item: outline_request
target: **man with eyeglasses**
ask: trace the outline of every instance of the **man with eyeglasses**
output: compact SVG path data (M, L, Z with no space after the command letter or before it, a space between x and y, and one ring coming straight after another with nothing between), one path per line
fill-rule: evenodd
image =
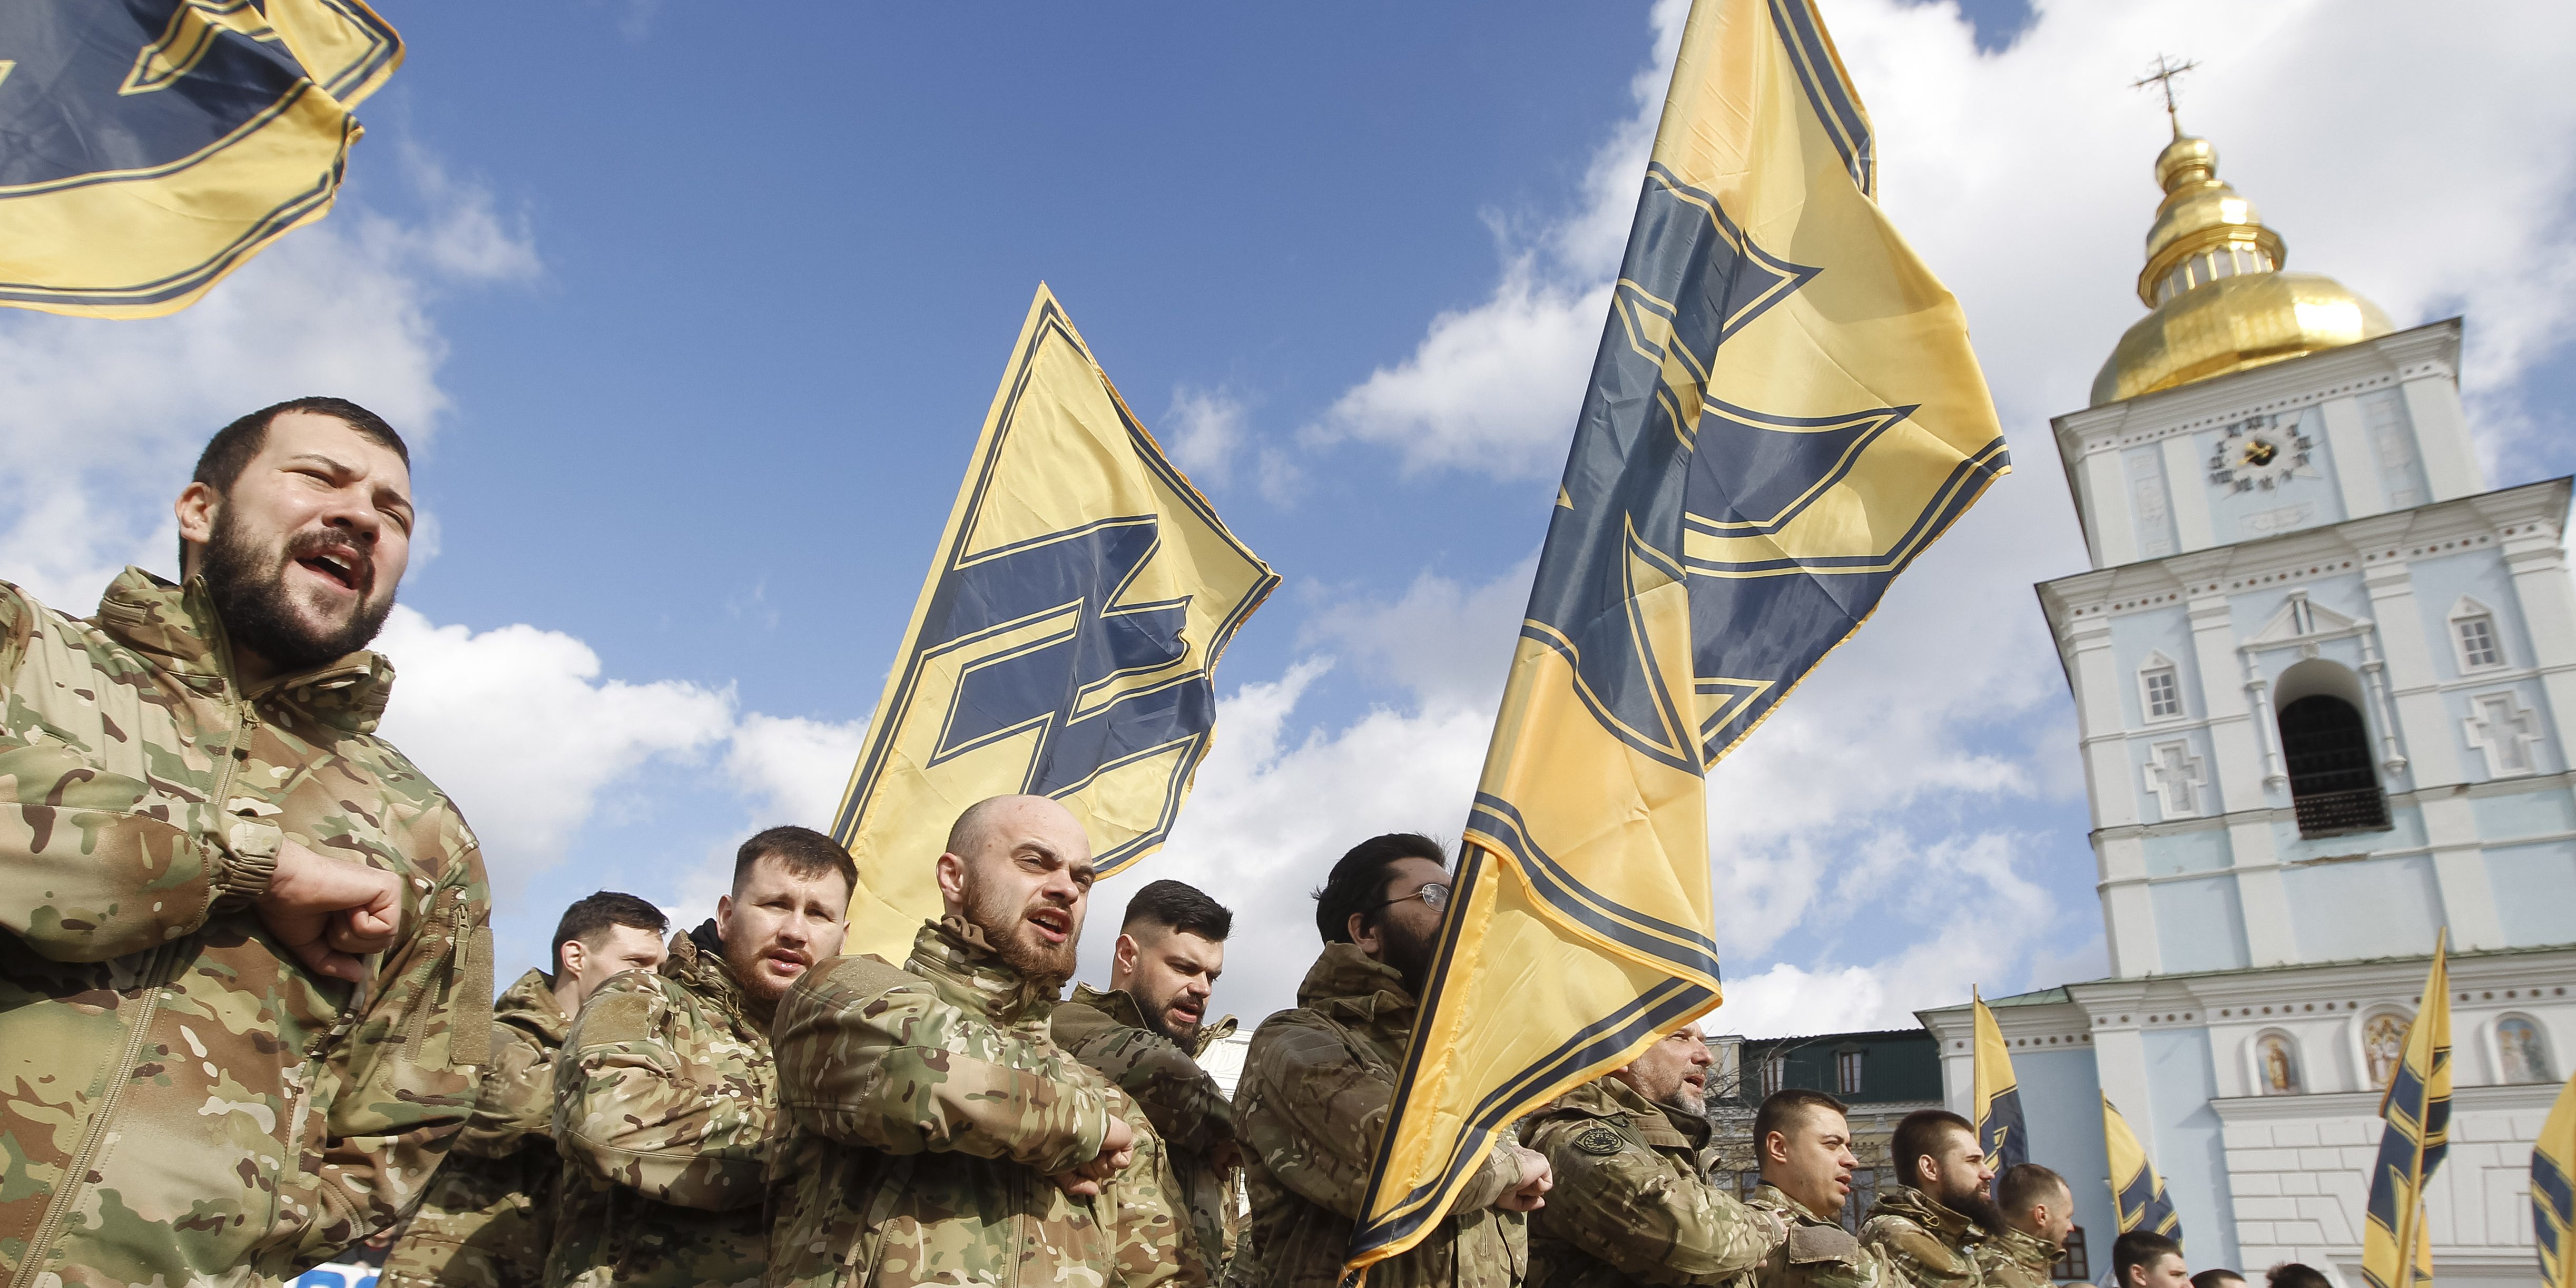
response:
M1399 832L1365 840L1342 857L1315 898L1324 951L1299 987L1299 1008L1272 1016L1254 1034L1235 1096L1237 1135L1244 1149L1251 1218L1227 1271L1229 1288L1329 1288L1338 1282L1431 966L1450 889L1443 850L1427 837ZM1523 1214L1539 1208L1552 1181L1547 1158L1506 1139L1496 1146L1445 1217L1407 1252L1370 1268L1371 1288L1405 1288L1430 1284L1499 1288L1518 1283L1528 1260Z

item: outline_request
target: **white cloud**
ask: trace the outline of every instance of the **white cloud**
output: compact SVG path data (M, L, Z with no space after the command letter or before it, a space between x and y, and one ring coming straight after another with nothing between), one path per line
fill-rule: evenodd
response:
M383 731L462 807L481 841L496 893L505 897L521 889L528 877L558 861L611 785L656 757L700 754L734 733L732 695L675 680L640 684L600 679L601 659L587 644L567 634L518 624L477 633L458 625L436 626L408 607L398 607L376 646L395 662L399 679Z
M1203 389L1184 385L1176 387L1160 438L1173 462L1202 487L1230 485L1235 460L1245 448L1246 412L1244 401L1225 388Z
M754 802L769 825L791 823L828 831L864 742L868 723L866 715L845 723L753 713L744 717L734 729L724 766L738 790Z

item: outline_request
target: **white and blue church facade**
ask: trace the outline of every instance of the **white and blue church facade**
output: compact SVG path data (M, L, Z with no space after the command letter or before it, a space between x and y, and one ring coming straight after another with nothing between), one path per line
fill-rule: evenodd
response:
M2437 1279L2530 1282L2536 1275L2526 1186L2531 1144L2576 1052L2576 592L2566 566L2567 478L2495 487L2484 477L2459 398L2460 319L2396 331L2378 309L2326 277L2283 271L2283 242L2217 174L2214 148L2184 136L2158 159L2161 205L2138 290L2150 312L2122 340L2096 383L2093 406L2052 422L2092 568L2037 587L2075 703L2111 975L1991 1003L2012 1052L2035 1156L2073 1181L2096 1272L2114 1235L2098 1098L2116 1103L2167 1180L2194 1268L2308 1262L2356 1288L2379 1095L2413 1016L2437 931L2448 931L2456 1088L2450 1152L2426 1200ZM1942 1052L1947 1099L1963 1112L1971 1085L1969 1012L1963 1005L1920 1014Z

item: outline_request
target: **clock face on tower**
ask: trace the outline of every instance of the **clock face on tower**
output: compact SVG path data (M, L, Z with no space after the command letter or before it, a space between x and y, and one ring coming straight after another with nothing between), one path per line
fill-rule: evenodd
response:
M2270 492L2308 463L2313 442L2297 429L2296 420L2285 422L2279 415L2267 414L2242 419L2226 428L2210 461L2210 483L2236 494L2258 489Z

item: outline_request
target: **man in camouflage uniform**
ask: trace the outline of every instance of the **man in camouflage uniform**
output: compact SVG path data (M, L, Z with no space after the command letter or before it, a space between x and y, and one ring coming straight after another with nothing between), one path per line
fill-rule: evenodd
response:
M802 827L775 827L756 834L739 847L731 891L719 899L715 918L670 941L668 957L656 972L629 972L610 979L584 1004L555 1067L553 1130L564 1165L545 1280L550 1288L602 1288L606 1285L747 1286L760 1283L769 1247L761 1207L777 1115L776 1078L768 1036L780 997L811 968L839 953L856 869L845 850L826 836Z
M1762 1182L1746 1204L1787 1221L1786 1237L1751 1274L1753 1288L1909 1288L1906 1280L1879 1252L1862 1244L1838 1223L1852 1190L1852 1174L1857 1167L1845 1105L1820 1091L1787 1088L1767 1097L1755 1113L1754 1142Z
M1629 1065L1565 1095L1523 1124L1528 1145L1546 1156L1555 1182L1545 1205L1529 1217L1531 1288L1619 1288L1647 1284L1718 1288L1762 1263L1786 1238L1787 1222L1776 1213L1751 1211L1707 1175L1700 1157L1711 1133L1704 1106L1705 1069L1712 1063L1699 1027L1693 1024L1656 1042Z
M1181 1249L1190 1237L1157 1186L1120 1175L1132 1165L1149 1176L1159 1142L1135 1101L1055 1046L1046 1019L1071 971L1093 873L1087 836L1060 803L1023 795L983 801L961 813L935 866L946 915L922 928L904 968L859 955L820 968L782 1002L775 1032L781 1095L790 1126L770 1176L770 1286L803 1288L1009 1282L1200 1285Z
M391 609L412 519L407 449L381 418L341 399L302 399L245 416L212 438L177 503L184 585L130 567L108 589L95 619L74 619L0 584L0 1283L27 1285L230 1284L290 1277L390 1225L415 1201L469 1112L491 1032L488 902L480 852L460 813L397 750L372 734L390 696L391 665L364 648Z
M496 1001L491 1062L484 1068L474 1114L384 1263L378 1288L537 1288L550 1245L559 1158L551 1130L555 1057L582 1002L611 977L629 970L651 971L665 959L666 916L632 894L602 891L573 903L560 920L553 940L558 974L530 970Z
M1330 1288L1339 1282L1434 952L1449 888L1441 847L1418 834L1388 834L1363 842L1338 860L1318 898L1317 922L1326 947L1298 989L1299 1008L1272 1015L1255 1031L1235 1098L1237 1133L1244 1147L1251 1216L1226 1274L1229 1288ZM1516 1284L1527 1274L1527 1247L1522 1214L1540 1208L1551 1178L1547 1158L1504 1138L1462 1188L1448 1215L1429 1229L1412 1249L1369 1268L1370 1288L1412 1288L1416 1285L1502 1286Z
M1198 1066L1197 1057L1236 1029L1232 1017L1206 1024L1206 1007L1222 967L1233 914L1204 893L1182 882L1160 879L1141 888L1127 906L1112 958L1109 992L1077 985L1071 999L1056 1008L1050 1022L1051 1037L1076 1059L1102 1073L1140 1104L1160 1139L1162 1167L1149 1177L1129 1176L1132 1183L1160 1185L1169 1207L1187 1213L1193 1237L1181 1250L1194 1261L1192 1277L1212 1281L1222 1272L1230 1240L1239 1154L1234 1143L1232 1106L1213 1078Z
M1995 1224L1987 1192L1993 1176L1969 1120L1945 1110L1920 1110L1901 1119L1891 1139L1891 1157L1903 1184L1882 1194L1861 1230L1861 1241L1881 1251L1892 1264L1923 1288L1979 1288L1983 1281L1976 1246L1988 1239Z
M2051 1288L2053 1269L2073 1224L2071 1187L2055 1171L2034 1163L2023 1163L2008 1169L1994 1180L1998 1226L1993 1238L1974 1247L1984 1282L1992 1288Z

